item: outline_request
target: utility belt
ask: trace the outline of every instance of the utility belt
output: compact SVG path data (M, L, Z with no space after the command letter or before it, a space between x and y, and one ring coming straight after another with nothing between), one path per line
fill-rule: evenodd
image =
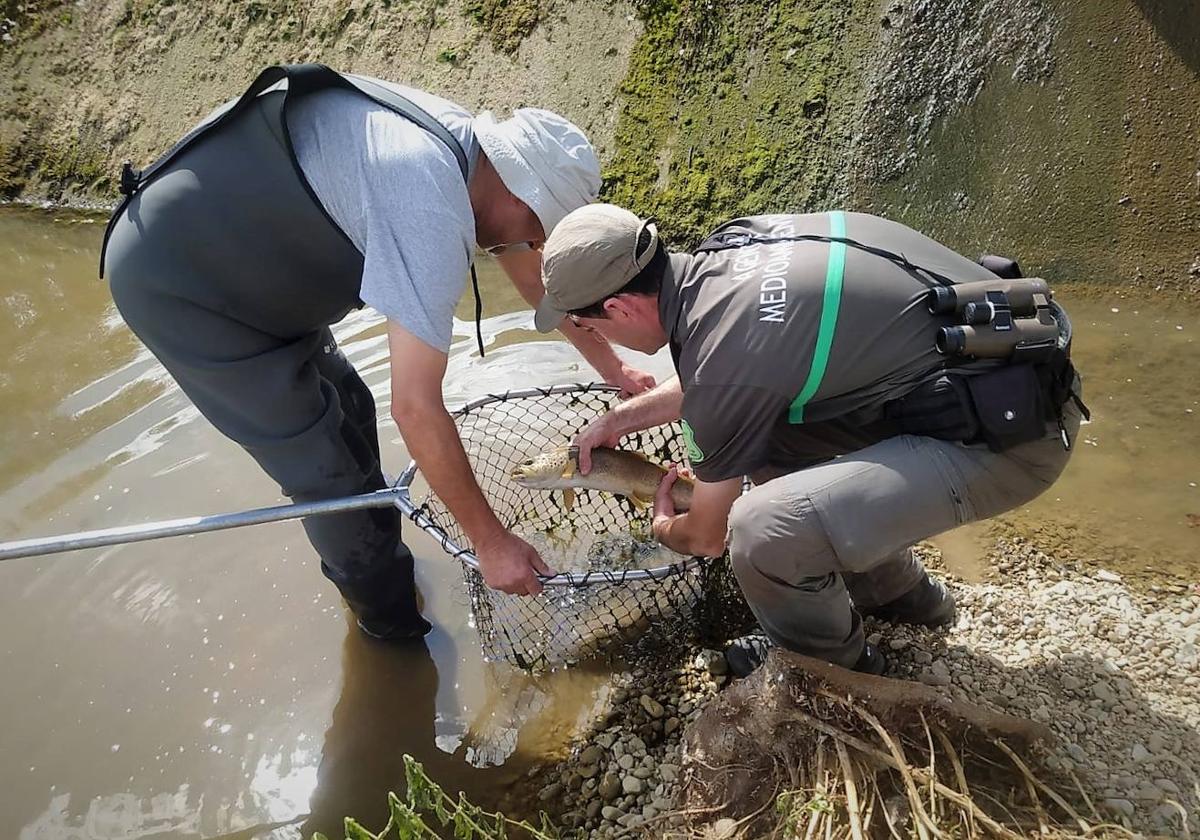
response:
M953 315L958 323L939 327L934 338L937 351L948 358L947 370L906 395L884 405L884 417L904 433L972 443L985 443L991 451L999 452L1045 437L1047 423L1056 422L1065 450L1072 446L1062 415L1066 403L1073 400L1084 417L1091 417L1074 386L1078 376L1070 359L1072 328L1066 312L1054 301L1045 280L1018 276L930 288L927 299L931 315Z

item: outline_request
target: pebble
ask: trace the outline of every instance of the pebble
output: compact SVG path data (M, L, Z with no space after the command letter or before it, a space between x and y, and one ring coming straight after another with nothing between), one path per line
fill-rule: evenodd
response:
M1151 757L1150 751L1141 743L1136 743L1131 750L1131 756L1134 762L1142 762Z
M585 811L586 818L590 820L596 818L601 813L601 809L604 807L602 802L598 799L593 799L587 803Z
M710 832L705 833L712 840L728 840L734 836L737 830L737 824L735 820L728 818L723 818L712 824Z
M1094 576L1098 580L1111 583L1118 583L1122 582L1122 578L1119 574L1106 570L1097 570Z
M642 780L633 775L629 775L624 777L622 781L622 789L624 793L634 795L641 794L644 790L644 784Z
M597 765L604 756L604 748L597 744L593 744L582 751L579 757L580 764L587 765Z
M663 717L665 713L665 709L663 705L653 698L646 694L642 694L639 700L641 706L651 718L658 719Z
M609 805L603 807L601 810L601 815L603 819L610 822L615 822L625 814L620 809L614 806Z
M1123 798L1105 798L1102 803L1103 807L1113 812L1127 816L1133 816L1135 812L1135 808L1132 802Z
M602 779L598 788L598 793L603 801L610 802L616 799L621 793L621 779L616 774L608 773Z
M681 723L679 717L671 717L666 720L664 724L664 734L669 735L676 731L680 727Z
M635 766L636 760L631 754L623 754L617 761L617 765L623 770L630 770Z
M713 676L725 676L728 672L728 663L723 652L706 649L698 653L693 663L697 669L706 671Z

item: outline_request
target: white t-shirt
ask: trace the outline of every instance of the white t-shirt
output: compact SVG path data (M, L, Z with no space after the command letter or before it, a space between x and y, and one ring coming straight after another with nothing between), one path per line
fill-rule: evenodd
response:
M360 297L367 304L437 350L447 351L451 343L454 309L463 292L475 246L474 221L464 178L453 153L444 143L409 120L353 91L332 89L301 99L289 106L289 131L300 166L324 207L365 258ZM471 114L455 104L425 92L374 79L399 93L430 114L458 139L471 162L479 149L471 130Z

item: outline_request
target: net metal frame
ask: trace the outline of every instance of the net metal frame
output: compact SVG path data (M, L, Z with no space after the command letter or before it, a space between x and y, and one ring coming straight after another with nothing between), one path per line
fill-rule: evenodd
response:
M482 492L506 528L529 540L562 529L569 531L571 546L565 550L589 568L542 577L544 591L538 596L513 596L491 589L483 582L479 562L466 535L440 499L431 491L414 499L412 486L420 471L412 461L396 482L398 509L461 564L484 657L538 670L566 665L596 655L613 653L633 641L659 646L728 638L754 625L725 555L714 558L692 556L643 568L592 567L600 558L584 558L588 545L603 539L621 539L630 532L648 536L650 510L638 510L628 499L596 491L578 490L574 507L566 512L558 493L521 487L510 479L511 469L524 459L569 442L577 432L616 403L619 389L606 384L576 384L488 393L451 413ZM684 463L686 451L678 423L627 435L621 448L639 451L656 462Z

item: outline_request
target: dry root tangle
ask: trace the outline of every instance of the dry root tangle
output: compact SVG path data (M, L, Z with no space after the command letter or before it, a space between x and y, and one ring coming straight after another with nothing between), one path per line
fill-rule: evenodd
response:
M1049 735L1040 725L952 701L926 686L855 674L803 657L774 654L763 671L731 689L704 714L688 734L687 749L693 777L686 792L685 827L666 836L727 840L755 837L812 840L869 840L875 838L942 840L965 838L1088 838L1137 836L1128 829L1104 819L1076 779L1044 779L1036 770L1037 743Z

